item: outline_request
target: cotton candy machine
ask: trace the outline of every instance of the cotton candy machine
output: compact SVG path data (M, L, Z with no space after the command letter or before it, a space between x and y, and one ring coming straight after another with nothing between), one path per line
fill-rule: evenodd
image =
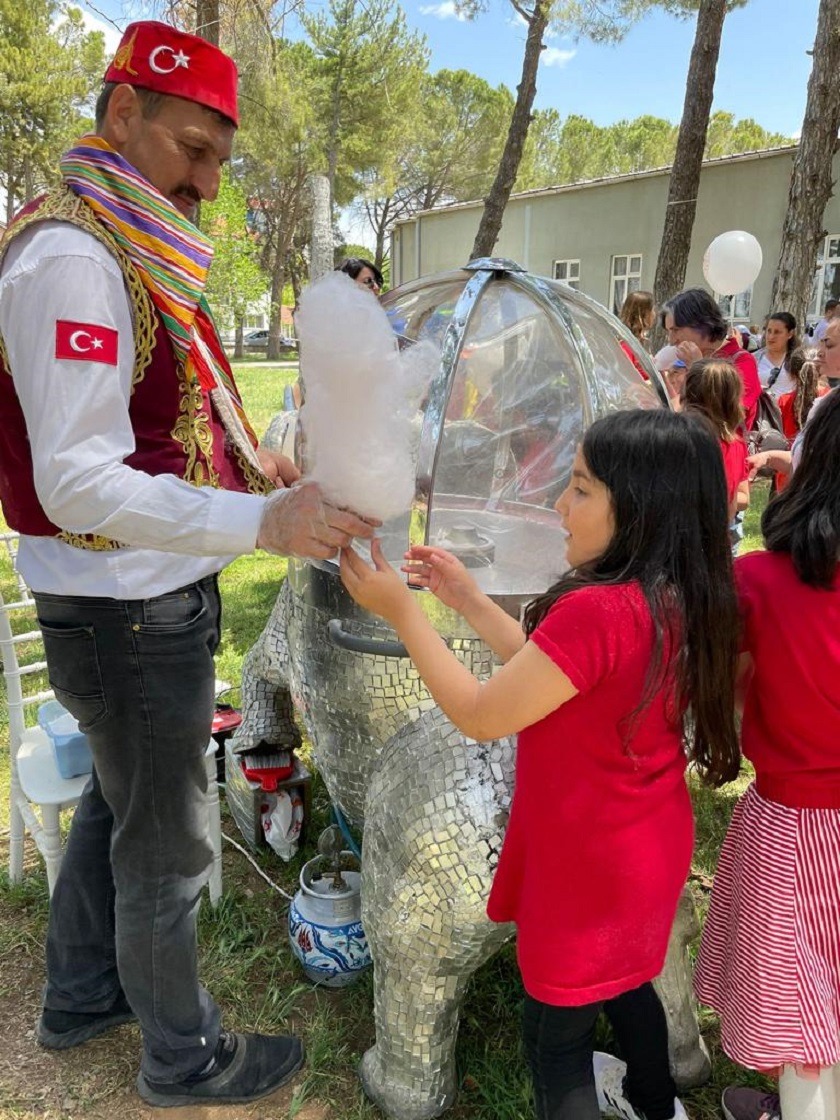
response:
M243 679L243 721L234 746L293 745L297 738L291 703L303 718L331 798L353 824L364 827L362 899L364 925L374 958L377 1043L361 1063L362 1086L387 1114L400 1120L438 1116L455 1098L454 1047L461 997L471 974L512 931L488 922L483 911L507 819L512 787L515 741L467 742L435 706L392 630L355 605L343 589L335 563L290 561L288 575L264 634L248 656ZM591 299L558 282L530 275L508 260L479 260L458 271L424 278L388 293L382 302L401 348L432 339L441 358L415 417L416 485L412 507L380 530L386 557L397 567L410 543L438 543L459 555L483 589L517 618L527 600L546 589L564 569L563 534L553 504L566 484L577 444L591 420L615 409L663 406L666 395L652 364L617 320ZM491 674L494 656L461 619L426 592L419 593L425 612L453 650L481 678ZM301 433L289 413L276 419L268 441L305 457L305 407ZM652 380L644 381L621 347L622 339L636 351Z

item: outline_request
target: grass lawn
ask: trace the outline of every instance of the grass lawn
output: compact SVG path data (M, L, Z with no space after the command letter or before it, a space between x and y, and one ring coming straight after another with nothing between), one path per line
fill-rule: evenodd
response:
M226 843L224 854L224 896L216 912L202 906L200 921L202 979L222 1006L228 1026L245 1029L301 1031L308 1049L307 1069L291 1091L271 1098L271 1105L213 1111L214 1120L280 1120L285 1116L308 1120L374 1120L382 1115L362 1096L354 1071L360 1056L373 1040L371 979L343 991L313 990L292 962L286 939L286 900L268 887L239 852ZM7 880L8 764L4 751L0 763L0 1052L0 1120L59 1120L151 1117L154 1113L140 1106L132 1087L140 1045L137 1027L125 1027L83 1048L60 1056L39 1051L32 1037L43 976L42 949L48 906L43 866L30 851L24 884L12 887ZM519 1040L521 993L513 947L509 945L478 972L467 996L458 1042L461 1093L457 1104L447 1115L453 1120L529 1120L534 1115ZM218 675L234 683L239 681L243 657L263 627L286 569L284 560L264 556L241 558L222 577L225 617ZM731 788L714 793L694 788L698 837L691 887L701 912L705 910L718 850L735 799L747 777ZM282 403L283 386L297 374L295 368L254 366L235 370L246 408L260 435ZM701 1022L714 1060L714 1083L683 1097L692 1120L718 1118L720 1087L731 1082L765 1084L733 1066L719 1052L716 1019L706 1012ZM312 855L315 838L328 819L328 797L315 775L314 816L306 849L289 865L268 852L257 859L266 873L289 893L294 893L301 864ZM766 484L758 486L747 522L745 548L761 547L757 519L766 499ZM11 585L10 567L0 559L0 584L5 595ZM223 804L223 830L237 841L241 839ZM7 741L6 705L0 711L0 739Z

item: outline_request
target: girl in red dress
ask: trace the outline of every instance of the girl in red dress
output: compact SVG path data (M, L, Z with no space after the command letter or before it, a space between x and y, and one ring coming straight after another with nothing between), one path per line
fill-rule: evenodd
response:
M736 369L730 362L712 358L696 360L689 369L681 391L681 406L684 410L702 415L711 426L720 443L727 485L730 519L749 506L749 489L747 461L748 450L743 434L744 412L742 404L742 381Z
M830 388L821 376L820 368L816 360L816 351L809 351L801 347L794 350L789 360L789 371L791 378L795 383L795 389L780 396L777 401L782 417L784 434L791 444L804 425L814 401L828 392Z
M741 735L743 752L755 765L755 781L736 806L720 858L695 976L697 996L720 1014L722 1047L732 1059L751 1069L780 1073L780 1103L749 1089L727 1089L722 1102L728 1120L783 1116L784 1120L835 1120L840 1113L840 567L840 490L835 469L840 458L840 393L824 403L805 429L801 462L782 493L770 502L761 520L766 549L740 558L734 567L743 621L740 667L744 705Z
M663 967L670 931L689 868L693 841L692 811L684 779L687 740L696 767L715 785L738 773L739 757L733 715L738 619L727 536L728 515L722 461L716 439L698 420L662 409L615 413L592 424L577 452L570 481L556 505L567 533L567 572L525 611L524 628L481 592L458 559L438 548L414 547L407 554L409 578L460 613L506 664L486 682L479 682L446 647L423 613L416 597L373 545L374 569L349 550L342 553L341 578L355 601L386 619L398 633L433 697L454 724L468 737L483 741L519 733L514 800L487 911L492 920L516 922L518 959L525 989L524 1035L539 1120L599 1120L601 1109L631 1120L686 1120L669 1071L666 1019L651 982ZM601 1009L607 1013L628 1065L600 1054L593 1072L593 1031Z

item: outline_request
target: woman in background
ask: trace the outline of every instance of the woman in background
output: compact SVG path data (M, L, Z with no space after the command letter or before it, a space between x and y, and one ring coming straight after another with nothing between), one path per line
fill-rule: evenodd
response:
M753 355L757 363L759 379L763 388L777 398L793 390L795 385L790 373L790 362L792 354L800 345L797 333L797 322L794 316L786 311L770 314L765 322L764 333L764 346Z
M653 294L646 291L636 291L631 293L626 297L619 314L619 318L635 337L643 349L648 350L648 334L653 324L655 316L655 307ZM632 348L624 341L620 341L621 347L635 367L644 379L648 381L648 374L633 352Z

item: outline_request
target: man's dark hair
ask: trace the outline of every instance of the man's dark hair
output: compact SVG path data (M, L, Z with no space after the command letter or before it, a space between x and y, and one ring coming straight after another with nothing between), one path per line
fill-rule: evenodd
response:
M826 301L824 306L825 310L832 309L840 305L840 300L835 298L831 298Z
M663 315L670 313L676 327L688 327L698 331L711 341L724 341L728 332L727 324L717 304L711 295L703 289L696 288L683 291L666 302L663 307Z
M138 96L144 118L151 119L157 115L165 99L165 95L142 87L134 87ZM97 99L95 109L95 120L96 128L100 130L104 122L108 105L113 92L119 83L107 82L103 86Z
M138 86L133 86L140 102L143 117L148 120L153 119L160 111L168 95L163 93ZM98 132L103 126L109 102L114 90L121 83L109 82L104 83L96 101L95 112L95 126ZM224 124L236 126L227 116L207 106L200 107Z

